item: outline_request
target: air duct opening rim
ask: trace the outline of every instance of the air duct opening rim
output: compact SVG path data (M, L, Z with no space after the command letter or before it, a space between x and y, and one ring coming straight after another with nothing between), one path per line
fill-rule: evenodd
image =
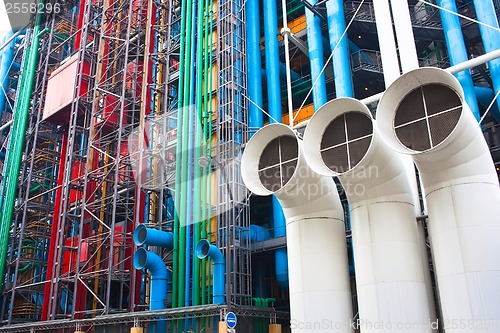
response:
M462 95L460 90L455 89L452 85L442 81L433 80L421 83L421 85L412 89L400 97L392 114L392 118L391 127L394 138L404 152L412 155L424 153L435 150L446 144L456 131L460 124L464 115L463 115L467 108L464 105L463 95ZM424 149L422 150L414 149L405 144L397 133L397 129L413 125L409 122L396 126L396 118L400 109L401 105L410 94L419 89L422 90L430 86L438 86L445 87L454 93L457 98L458 104L453 107L433 114L429 116L425 115L425 118L419 119L413 121L415 124L426 119L426 128L428 133L422 133L422 135L428 135L429 141L429 148ZM448 114L457 110L461 111L453 125L453 129L443 138L436 144L432 141L433 131L429 123L429 119L435 119L441 115Z

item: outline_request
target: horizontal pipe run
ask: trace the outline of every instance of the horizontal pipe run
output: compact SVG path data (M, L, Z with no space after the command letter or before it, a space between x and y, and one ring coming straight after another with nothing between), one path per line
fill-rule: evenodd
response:
M258 225L252 224L251 224L248 231L243 231L242 235L240 236L244 239L249 239L251 243L258 242L268 240L271 238L270 231L266 228Z

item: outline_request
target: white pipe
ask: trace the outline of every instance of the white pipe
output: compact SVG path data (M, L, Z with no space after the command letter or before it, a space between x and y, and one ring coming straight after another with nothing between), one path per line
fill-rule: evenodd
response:
M399 52L402 71L405 73L419 67L418 59L412 25L409 11L408 0L391 0L392 17L393 17Z
M304 152L306 160L313 171L325 176L337 176L343 186L350 204L352 232L360 324L361 332L390 332L391 328L399 331L419 333L432 331L429 324L435 320L435 309L431 308L434 299L428 299L426 276L430 276L428 263L424 267L411 187L401 155L393 151L384 144L380 138L369 109L357 99L341 98L329 102L319 109L310 120L304 134L304 145L308 147ZM368 323L379 323L380 329L371 329Z
M373 5L379 38L380 52L382 59L382 64L384 71L384 77L385 87L390 86L401 74L392 25L391 11L388 0L374 0ZM405 70L418 68L418 63L417 54L413 40L413 35L408 8L408 4L404 1L398 0L396 4L392 4L393 10L401 10L405 11L404 18L394 18L395 22L399 22L396 28L399 34L398 39L400 46L400 52L409 52L401 62L405 66ZM415 205L415 215L419 216L422 211L418 194L418 186L413 163L410 157L403 157L405 170L410 180L411 192L413 195L413 201ZM410 33L412 40L400 40L404 38L410 38Z
M304 160L302 144L290 127L282 124L271 124L258 131L247 144L242 158L241 167L243 181L250 191L258 195L275 195L282 206L286 221L287 245L288 254L291 327L293 333L318 332L353 332L350 325L352 318L352 305L345 234L342 208L335 184L332 178L320 176L311 171ZM267 165L277 165L276 169L258 170ZM284 179L279 178L287 174L292 176ZM274 145L275 140L279 140L279 145ZM271 185L278 178L278 182Z
M0 132L9 127L13 124L13 120L11 119L0 127Z
M382 137L391 148L402 153L411 154L419 170L427 199L429 220L429 232L444 323L451 323L446 328L446 332L474 332L491 333L500 331L500 261L498 257L500 250L500 187L490 152L479 127L464 99L462 87L453 75L437 68L422 68L403 75L388 88L379 102L377 113L377 121ZM435 115L445 109L454 110Z
M377 31L384 76L385 86L387 87L395 80L399 77L401 73L400 70L393 30L390 8L388 0L373 0L373 4Z
M446 69L447 72L452 73L457 73L464 70L475 67L500 57L500 49L499 49L474 58L470 59L469 60L456 65L450 67Z

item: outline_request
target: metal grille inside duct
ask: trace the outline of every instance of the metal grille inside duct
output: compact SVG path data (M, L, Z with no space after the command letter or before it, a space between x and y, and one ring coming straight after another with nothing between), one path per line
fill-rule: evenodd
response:
M371 143L373 131L372 120L366 115L357 111L351 111L345 113L331 121L323 134L321 145L321 156L326 166L331 170L338 173L343 173L349 171L357 165L365 155Z
M395 132L398 139L404 146L415 151L424 151L433 148L442 142L449 136L459 121L462 110L462 102L457 92L448 86L437 83L432 83L415 89L408 94L401 102L398 107L395 114L394 123Z
M293 175L296 169L298 160L298 145L296 137L292 136L281 136L270 141L264 149L260 157L258 174L261 182L265 188L273 192L277 191L287 184L290 179Z

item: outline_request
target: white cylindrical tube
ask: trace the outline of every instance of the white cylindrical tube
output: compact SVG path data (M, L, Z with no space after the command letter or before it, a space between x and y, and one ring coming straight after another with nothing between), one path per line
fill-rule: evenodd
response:
M267 195L274 194L279 200L286 218L287 248L288 254L291 327L294 333L318 332L319 326L322 332L351 332L352 304L345 233L342 207L333 178L320 176L309 169L303 157L302 143L290 127L280 124L271 124L258 131L247 144L242 159L242 177L249 190L258 195Z
M362 332L387 332L404 324L404 332L431 332L429 322L435 320L435 313L430 309L426 281L425 277L429 275L429 267L422 267L421 247L414 210L412 190L401 155L391 150L380 139L369 109L359 101L349 98L341 98L329 102L317 111L307 126L304 136L304 143L308 148L305 152L306 161L314 171L326 176L338 176L343 186L350 204L351 214L352 234L360 323Z
M389 0L373 0L373 4L375 16L375 19L379 43L385 86L387 87L401 75L396 45L394 37L393 28Z
M462 88L454 76L438 68L422 68L403 75L390 86L381 98L377 111L377 122L384 141L396 151L411 154L419 170L427 200L429 220L429 233L444 324L447 332L482 332L491 333L500 331L500 263L498 259L500 230L500 190L497 176L490 152L478 125L464 100Z
M400 63L403 73L419 68L419 64L418 59L412 25L409 11L408 0L391 0L391 6L398 46Z

